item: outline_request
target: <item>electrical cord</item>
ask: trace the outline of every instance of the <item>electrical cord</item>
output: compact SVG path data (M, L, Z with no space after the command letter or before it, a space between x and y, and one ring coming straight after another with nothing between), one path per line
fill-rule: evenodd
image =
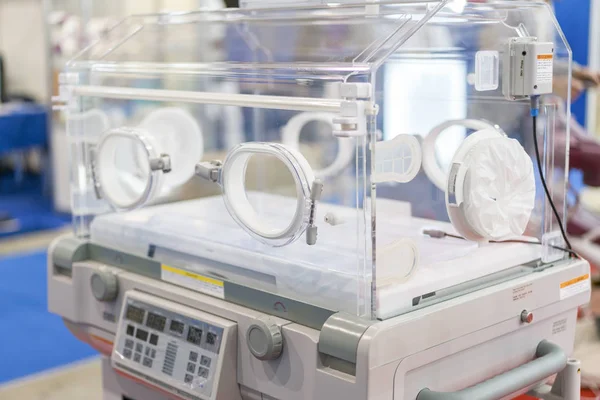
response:
M464 238L464 237L439 230L431 229L427 229L422 231L423 234L428 236L432 238L441 239L447 237L462 240L468 240ZM488 243L520 243L536 245L542 245L542 243L538 241L530 241L522 239L508 239L510 240L496 241L491 241ZM560 246L550 245L550 247L563 251L568 253L574 257L579 259L581 258L576 252L571 249L565 248Z
M575 258L581 258L572 248L570 241L568 239L566 232L559 214L548 189L542 169L542 165L537 138L537 117L539 113L539 96L531 96L531 113L533 125L533 139L537 166L541 181L544 189L545 195L556 219L567 248L553 245L548 246L568 253ZM422 233L432 238L441 239L447 237L464 240L466 240L464 237L439 230L431 229L425 229ZM542 245L541 241L532 241L517 239L510 239L502 241L490 241L490 243L521 243L537 245Z
M536 158L537 166L546 197L555 217L568 250L572 253L572 247L568 238L566 232L559 214L553 201L546 183L544 175L542 170L542 166L537 137L537 118L539 111L539 96L531 96L531 113L533 125L533 141Z

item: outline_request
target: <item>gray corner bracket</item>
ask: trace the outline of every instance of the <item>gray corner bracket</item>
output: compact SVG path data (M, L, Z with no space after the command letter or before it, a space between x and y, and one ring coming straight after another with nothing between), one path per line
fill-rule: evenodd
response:
M126 253L118 250L112 249L97 245L89 241L76 238L72 236L66 236L58 241L54 246L51 253L52 261L55 267L71 271L74 263L82 261L90 260L94 261L156 279L160 279L160 263L154 260Z
M62 268L70 271L74 262L82 261L88 259L89 259L89 242L72 236L66 236L59 239L55 245L51 254L53 263L57 267Z
M339 312L329 317L321 329L318 346L319 352L351 363L356 365L357 351L358 345L361 338L373 321L348 314Z

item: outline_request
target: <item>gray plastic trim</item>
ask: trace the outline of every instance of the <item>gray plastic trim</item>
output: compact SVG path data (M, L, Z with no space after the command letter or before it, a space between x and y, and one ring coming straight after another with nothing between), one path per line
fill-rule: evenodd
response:
M529 386L533 385L546 378L564 369L567 364L567 358L562 348L548 341L544 340L538 344L536 351L536 359L504 373L471 387L455 392L437 392L427 389L420 390L416 400L494 400L505 397Z
M160 280L161 278L161 264L157 261L125 253L121 251L108 248L89 243L88 258L90 260L96 261L144 276Z
M336 313L327 320L321 329L318 347L319 352L351 363L356 365L357 352L358 344L365 331L375 322L345 313Z
M67 236L59 238L52 251L52 259L54 266L71 271L73 262L85 260L89 258L88 253L88 246L89 242L77 238L73 236Z
M264 291L237 284L229 281L224 281L224 296L227 301L291 321L319 330L335 312L331 310L295 300Z
M262 400L262 393L255 390L242 385L240 385L240 392L242 399L243 400Z
M328 319L335 311L281 296L272 293L238 284L228 281L224 281L224 296L226 301L237 304L288 320L309 327L319 330ZM121 251L100 246L84 240L78 239L72 236L64 237L56 244L51 256L56 266L70 270L74 262L89 260L95 261L154 279L161 280L161 264L155 260L129 254Z

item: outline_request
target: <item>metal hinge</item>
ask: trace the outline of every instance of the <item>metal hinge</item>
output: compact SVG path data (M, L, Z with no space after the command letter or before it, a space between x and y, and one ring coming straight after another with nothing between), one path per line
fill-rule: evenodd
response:
M365 136L367 133L367 115L372 114L373 108L371 100L372 86L368 83L344 83L340 85L340 96L345 100L341 104L340 114L332 120L334 125L333 135L337 137L350 137Z
M153 158L149 160L150 164L150 169L153 171L162 171L163 173L167 173L171 172L171 160L169 155L167 154L160 154L160 156L156 158Z
M195 170L195 174L200 177L209 181L219 183L222 166L222 162L219 160L213 160L208 162L201 162L196 165Z
M311 202L310 207L309 218L308 225L306 231L306 242L308 245L312 245L316 244L318 232L317 229L318 229L315 223L316 217L316 209L317 203L320 199L322 194L323 187L323 183L318 179L314 180L311 188L310 197Z

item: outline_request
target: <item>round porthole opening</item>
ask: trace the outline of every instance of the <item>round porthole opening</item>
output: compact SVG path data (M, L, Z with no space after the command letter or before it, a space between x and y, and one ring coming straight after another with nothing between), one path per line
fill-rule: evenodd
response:
M304 231L308 224L310 209L310 191L314 179L314 175L308 163L300 153L283 145L271 143L246 143L236 147L230 151L222 166L221 181L225 204L232 218L253 237L266 244L273 246L283 246L296 240ZM281 172L276 170L285 168L291 177L289 181L292 187L287 189L296 195L291 197L271 193L267 195L262 191L253 191L252 188L257 186L268 187L268 180Z
M144 136L144 131L133 129L121 128L110 131L104 135L98 144L96 150L93 170L97 185L104 199L114 208L118 210L128 210L140 207L155 195L160 189L162 171L152 170L151 165L151 160L161 158L150 138Z

